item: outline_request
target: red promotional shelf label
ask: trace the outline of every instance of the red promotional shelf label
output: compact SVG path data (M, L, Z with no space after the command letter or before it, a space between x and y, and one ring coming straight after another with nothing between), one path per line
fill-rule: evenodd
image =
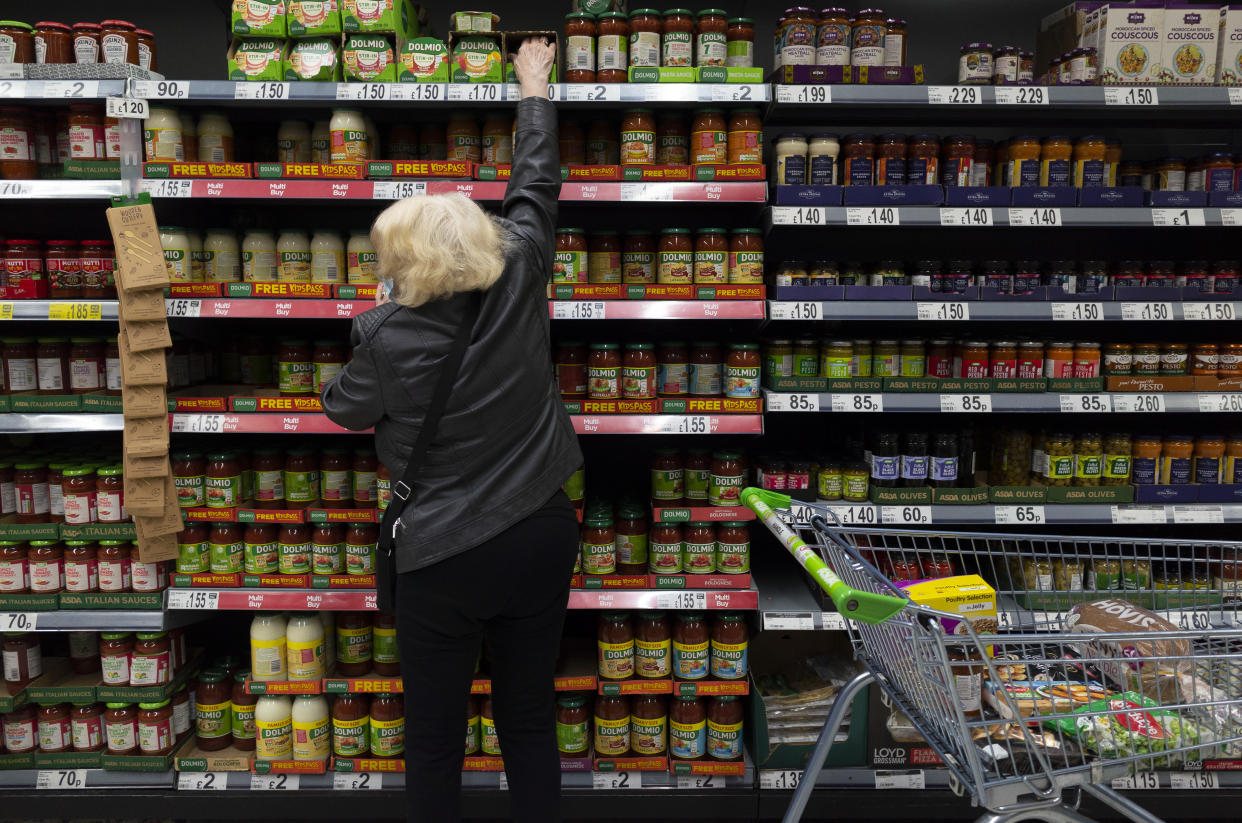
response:
M255 588L270 588L303 589L311 585L310 575L306 574L279 575L259 574L243 574L242 583L244 587Z
M324 690L323 681L318 679L302 681L259 681L248 678L245 682L246 693L250 694L261 695L267 694L278 695L322 694Z
M707 506L680 508L671 508L657 506L653 508L653 522L662 523L700 521L743 521L757 519L752 510L746 507L717 507Z
M218 297L223 295L225 283L175 283L168 286L168 292L170 297Z
M249 286L249 295L240 295L230 286L230 296L315 298L323 299L332 297L332 284L322 283L257 282L246 284L236 284Z
M692 299L694 295L694 287L689 285L644 285L646 299L677 299L681 300Z
M498 772L503 771L504 767L502 759L498 757L482 756L468 756L464 758L463 767L464 771Z
M174 397L176 411L201 411L220 412L228 410L228 400L223 397Z
M380 514L378 509L307 509L307 518L310 523L359 523L378 522Z
M366 168L360 164L346 163L335 164L256 162L254 166L254 177L262 179L354 179L361 180L366 178Z
M475 169L470 161L374 161L368 164L368 174L372 178L471 178Z
M247 179L252 177L252 164L240 162L219 163L203 162L144 162L144 178L192 178L215 179Z
M376 575L331 575L311 574L310 579L311 588L346 589L363 589L374 590L376 585Z
M337 676L330 676L324 679L324 692L328 694L361 693L403 693L403 683L400 677L392 678L387 678L376 676L349 678Z
M388 758L348 758L334 756L332 761L333 771L340 772L370 772L404 773L405 769L404 759L400 757Z
M705 761L687 761L671 760L671 770L673 774L684 775L688 774L703 775L740 776L745 775L746 765L743 761L730 762Z
M747 680L729 681L715 681L675 682L674 687L674 693L683 696L713 696L732 695L736 696L745 695L749 693Z
M191 574L173 573L172 582L175 587L208 588L237 588L241 586L241 574L237 573L203 573Z
M599 772L668 771L668 761L666 757L655 757L596 758L594 762L594 770Z
M327 769L327 761L262 760L255 760L252 764L252 771L257 774L324 774Z
M315 396L307 397L239 397L233 396L229 398L231 410L241 412L284 412L289 411L321 413L323 410L320 398Z
M667 678L661 679L643 679L639 678L617 681L607 680L600 678L598 682L598 694L610 696L620 695L659 694L672 694L674 689L673 681Z

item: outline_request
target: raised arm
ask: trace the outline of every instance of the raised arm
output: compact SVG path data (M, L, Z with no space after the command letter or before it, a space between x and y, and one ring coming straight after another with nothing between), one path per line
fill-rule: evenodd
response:
M540 38L526 38L513 62L523 97L518 105L515 124L513 162L501 214L511 222L521 239L530 244L542 272L550 274L561 182L556 108L548 99L547 86L555 55L555 45L548 44Z

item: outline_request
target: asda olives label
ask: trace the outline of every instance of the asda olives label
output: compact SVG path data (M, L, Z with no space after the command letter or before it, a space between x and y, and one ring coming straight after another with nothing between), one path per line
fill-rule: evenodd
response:
M501 754L499 740L493 718L480 717L481 747L484 753L488 755L498 756Z
M320 473L316 471L299 472L291 471L284 471L285 499L292 503L312 503L319 499L320 481Z
M707 677L709 664L709 641L695 644L686 644L673 641L672 647L674 674L678 679L689 680L703 679Z
M231 719L229 713L232 705L229 700L222 703L212 704L196 703L195 708L197 737L212 739L231 735Z
M730 283L737 284L762 284L764 280L764 252L729 252L727 263L728 278Z
M606 643L601 641L597 642L599 676L616 681L633 676L635 669L635 642L631 640L623 643Z
M651 165L655 163L656 145L656 137L655 132L647 130L625 130L620 133L620 161L622 165Z
M1103 459L1102 455L1075 455L1074 478L1098 480L1101 476L1102 472L1102 463Z
M311 573L318 575L340 574L343 568L342 555L344 543L335 543L333 544L312 544L311 567Z
M729 679L733 680L745 678L748 671L748 643L744 642L739 644L724 644L711 639L710 644L710 669L712 677L720 679Z
M658 268L657 277L658 283L668 285L691 284L693 280L693 271L694 253L687 251L660 251L658 255Z
M760 390L760 367L738 366L726 366L725 375L725 396L731 398L758 398Z
M724 32L701 32L696 37L695 49L696 59L695 65L699 67L722 67L726 65L727 51L727 39Z
M295 544L278 543L278 569L280 574L303 574L311 572L312 545L308 542Z
M626 284L655 284L654 254L650 252L623 252L621 256L622 282Z
M345 628L338 626L336 630L336 652L338 661L345 663L356 664L371 661L372 653L372 630L370 626L358 628Z
M242 499L242 485L240 473L225 477L205 477L205 484L206 506L213 508L227 508L239 506Z
M710 506L738 506L740 502L740 496L744 483L744 475L718 475L713 473L710 477L708 492L708 501Z
M663 715L657 718L640 718L636 716L631 716L629 733L630 739L630 746L637 755L644 756L655 756L664 754L667 747L668 723L667 716Z
M326 503L332 502L341 503L350 500L352 496L352 479L350 470L326 470L321 473L321 498Z
M587 283L588 261L587 251L555 251L554 255L552 283Z
M1110 479L1120 479L1124 480L1129 478L1131 469L1130 465L1131 459L1130 455L1111 455L1105 454L1103 460L1103 472L1102 477Z
M708 719L707 723L706 738L708 753L712 758L720 760L733 760L740 759L742 755L742 723L730 724L720 724Z
M476 715L467 719L465 744L465 753L467 756L477 753L480 747L480 738L481 734L480 725L480 717ZM584 742L586 735L586 731L584 728L583 733Z
M234 739L252 740L256 737L255 714L255 705L246 706L230 703L230 733Z
M288 759L292 756L292 722L291 717L286 717L273 721L256 721L256 747L255 754L256 758L265 760Z
M720 284L728 282L727 251L705 251L693 253L693 279L696 284Z
M228 573L241 572L243 568L244 547L242 542L224 544L214 543L209 543L210 569L211 573Z
M341 757L356 757L366 755L369 750L369 717L364 717L353 720L342 720L333 718L331 722L331 733L333 753Z
M308 723L303 723L295 720L292 724L292 738L293 756L295 760L306 761L326 760L330 752L330 732L329 719L326 715Z
M682 546L681 542L671 543L662 543L650 542L649 547L649 568L652 573L663 574L670 574L682 572Z
M628 752L630 747L629 732L630 720L629 716L617 719L605 719L595 715L595 726L594 743L596 753L602 757L622 757Z
M195 543L178 543L177 572L185 574L192 574L206 572L209 568L209 548L207 542L199 542Z
M1046 476L1048 480L1069 480L1074 476L1075 460L1074 455L1049 455ZM937 476L932 479L940 479ZM932 466L935 468L935 461Z
M750 543L733 543L717 542L716 547L716 571L725 574L743 574L750 572Z
M588 723L584 721L583 723L569 724L557 722L556 731L558 750L564 755L580 755L587 752L589 744Z
M648 561L648 537L645 533L629 535L621 534L616 534L616 553L617 563L623 565L646 565Z
M696 543L685 541L683 545L683 571L688 574L712 574L715 570L715 559L716 545L715 541Z
M310 362L296 362L278 361L278 383L280 392L284 395L308 395L312 394L314 375L314 364Z
M679 31L669 32L665 31L662 41L662 55L661 66L666 67L689 67L693 65L692 41L693 37L691 33Z
M345 574L356 575L374 574L375 570L375 554L376 548L374 544L366 545L353 545L345 543Z
M395 664L399 662L400 658L395 629L377 626L373 628L372 648L373 662L383 664Z
M646 678L665 678L671 675L671 640L646 641L639 639L635 641L634 655L635 659L635 669L638 676Z
M622 369L622 394L627 399L651 399L656 397L656 366L648 367L626 367Z
M873 480L886 481L894 481L898 479L899 473L900 457L895 455L889 456L873 455L872 459L871 476Z
M706 720L693 723L685 724L674 721L669 721L669 749L672 756L679 759L697 759L703 757L706 753Z
M279 553L278 544L274 542L257 544L245 543L243 550L243 571L248 574L270 574L277 573L279 565Z
M205 499L204 482L205 478L202 474L192 476L174 476L174 485L180 507L185 508L200 507L204 505Z
M900 466L900 479L919 481L916 485L921 485L927 479L928 469L928 457L924 455L902 455Z

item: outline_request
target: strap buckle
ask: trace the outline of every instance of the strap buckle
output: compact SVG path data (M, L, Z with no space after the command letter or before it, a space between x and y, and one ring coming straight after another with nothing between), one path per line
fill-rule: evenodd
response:
M391 488L391 494L403 502L407 501L412 491L410 487L402 481L398 481L398 483Z

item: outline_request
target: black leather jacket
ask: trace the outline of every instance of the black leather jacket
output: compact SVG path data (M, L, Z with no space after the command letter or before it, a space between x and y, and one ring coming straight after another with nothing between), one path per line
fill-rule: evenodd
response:
M501 279L483 295L473 333L451 396L403 516L397 554L399 572L419 569L481 544L540 509L584 461L571 422L562 404L550 365L550 334L546 285L551 274L560 182L556 109L548 100L529 98L517 105L513 169L502 208L502 225L513 237ZM355 317L352 330L353 358L321 394L327 417L352 431L375 427L378 456L389 469L394 485L400 479L434 389L438 363L444 359L471 296L461 293L411 309L390 302Z

